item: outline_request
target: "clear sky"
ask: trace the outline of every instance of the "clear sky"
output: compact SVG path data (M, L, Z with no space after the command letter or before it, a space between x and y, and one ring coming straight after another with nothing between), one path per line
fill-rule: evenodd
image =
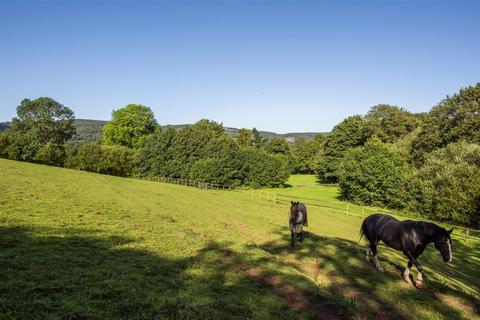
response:
M0 121L10 120L15 114L16 107L22 99L49 96L73 109L77 118L109 119L112 110L130 103L144 104L152 108L160 124L191 123L203 118L215 120L227 126L253 128L281 132L304 131L328 131L346 116L365 113L371 106L381 103L396 104L414 112L427 111L447 95L455 93L460 88L480 81L480 1L393 1L241 1L233 0L211 1L101 1L0 1Z

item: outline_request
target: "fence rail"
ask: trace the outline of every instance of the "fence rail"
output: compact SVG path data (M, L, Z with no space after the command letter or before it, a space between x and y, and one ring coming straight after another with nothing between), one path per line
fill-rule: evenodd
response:
M148 180L153 181L165 183L175 184L179 185L188 186L194 187L202 189L206 189L227 190L235 190L235 187L233 187L229 185L209 183L190 180L188 179L180 179L165 177L149 177Z
M348 203L337 203L330 201L320 200L312 198L293 196L260 190L251 189L250 191L244 190L250 193L251 198L274 204L288 204L293 199L301 201L307 205L319 208L324 208L328 209L330 214L339 212L348 216L354 216L364 219L369 213L382 211L399 217L419 219L423 221L435 223L454 228L456 230L451 234L456 237L461 238L466 242L470 239L480 240L480 230L443 223L417 217L409 216L388 210L377 208L371 208L355 205ZM223 190L238 190L237 188L227 185L201 182L185 179L178 179L166 177L149 177L148 179L152 181L175 184L194 187L202 189ZM463 233L458 233L459 229Z
M469 239L480 240L480 230L448 224L446 223L438 222L414 216L410 216L379 208L371 208L355 205L348 203L338 203L305 197L299 197L258 190L251 190L250 193L251 198L261 200L275 204L289 204L291 200L301 201L307 205L319 208L324 208L329 210L329 214L338 213L344 214L348 216L355 216L364 219L368 214L381 211L382 212L391 214L399 217L419 219L423 221L435 223L454 228L453 236L463 239L467 243Z

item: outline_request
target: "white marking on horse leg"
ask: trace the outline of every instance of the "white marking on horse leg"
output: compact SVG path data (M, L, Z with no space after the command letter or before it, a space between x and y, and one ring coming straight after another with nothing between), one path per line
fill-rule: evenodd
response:
M423 285L423 276L421 272L418 272L417 275L415 282L415 285L418 287L422 287Z
M416 279L416 281L422 282L423 280L423 276L421 272L418 272Z
M373 258L375 267L376 267L378 271L383 272L384 272L384 270L382 266L380 264L376 255Z
M447 243L449 254L449 258L448 262L451 262L453 258L452 255L452 253L450 240L449 238L447 241Z
M369 247L367 247L366 252L365 260L368 262L370 262L371 248Z
M403 272L402 274L402 278L405 279L403 280L409 284L412 284L412 282L409 276L410 274L410 270L407 266Z

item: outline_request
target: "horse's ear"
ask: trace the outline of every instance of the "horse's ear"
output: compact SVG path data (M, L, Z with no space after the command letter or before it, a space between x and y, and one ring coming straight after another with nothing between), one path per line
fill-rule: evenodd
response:
M448 232L447 230L448 234L451 234L453 230L453 228L451 228Z
M294 205L294 203L295 202L291 201L291 205Z
M297 201L296 203L298 206L299 202L299 201Z

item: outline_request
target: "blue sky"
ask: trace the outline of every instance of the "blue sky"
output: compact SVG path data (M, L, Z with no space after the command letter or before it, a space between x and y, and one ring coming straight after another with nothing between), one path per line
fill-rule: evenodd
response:
M328 131L346 116L366 113L371 106L381 103L395 104L416 112L427 111L447 95L480 81L480 1L239 1L233 0L207 1L0 1L0 122L14 117L16 107L22 99L49 96L73 109L77 118L109 119L112 110L130 103L144 104L152 108L160 124L191 123L203 118L213 119L227 126L253 128L280 132L303 131Z

